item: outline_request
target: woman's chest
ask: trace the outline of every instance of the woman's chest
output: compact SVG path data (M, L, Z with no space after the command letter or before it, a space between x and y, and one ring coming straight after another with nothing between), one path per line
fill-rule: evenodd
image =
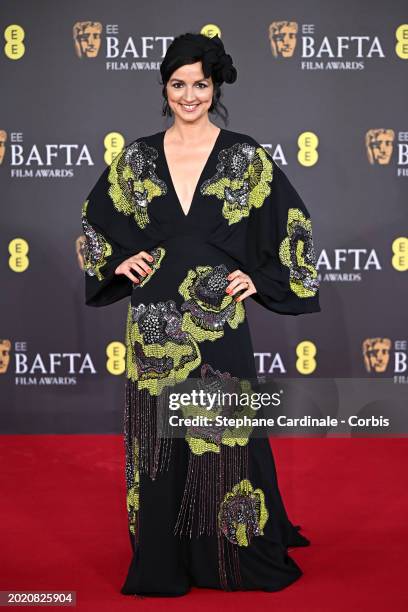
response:
M173 147L168 150L165 154L167 163L162 166L167 165L168 175L171 180L173 195L185 215L188 215L195 196L197 188L208 158L208 151L192 148L186 148L177 150Z
M253 163L255 148L245 143L228 143L226 132L222 130L219 134L210 153L202 148L196 151L189 151L180 148L164 150L164 132L159 133L152 138L136 141L129 146L125 155L123 167L118 168L122 180L126 182L123 190L128 192L126 198L131 200L127 208L135 207L135 220L142 229L165 227L167 231L171 231L172 225L177 233L188 232L193 228L199 228L206 234L216 230L227 234L236 232L237 225L245 225L251 206L252 192L259 182L257 174L260 163Z

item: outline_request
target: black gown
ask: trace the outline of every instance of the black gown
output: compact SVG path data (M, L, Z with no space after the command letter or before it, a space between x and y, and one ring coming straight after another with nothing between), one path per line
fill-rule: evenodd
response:
M192 586L229 590L281 590L303 574L286 549L311 544L289 520L279 490L272 451L267 437L253 437L247 428L234 435L224 427L185 427L178 436L168 432L165 415L170 391L194 378L204 388L257 378L244 298L239 302L225 292L229 272L239 269L250 275L258 292L249 296L274 313L292 315L321 311L310 216L304 203L284 173L260 144L249 135L221 129L197 184L189 212L186 216L178 199L164 153L164 131L138 139L125 146L100 177L81 208L84 237L85 301L88 306L106 306L130 295L126 325L126 360L124 424L128 527L133 556L120 593L127 594L173 596L186 594ZM152 272L136 283L114 271L122 261L143 250L153 255Z

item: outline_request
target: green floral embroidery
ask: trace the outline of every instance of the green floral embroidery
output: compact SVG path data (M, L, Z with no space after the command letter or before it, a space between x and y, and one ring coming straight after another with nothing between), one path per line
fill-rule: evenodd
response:
M133 283L133 288L136 289L139 287L143 287L151 278L160 266L163 259L165 255L166 251L163 247L158 247L147 252L154 258L153 262L149 262L150 267L152 268L152 272L148 274L144 277L136 272L136 275L139 279L139 283Z
M244 479L234 486L232 490L226 493L220 507L218 518L219 528L226 538L231 542L240 546L248 546L253 536L263 535L263 529L267 521L269 514L265 504L265 497L264 493L260 488L254 489L251 483L248 479Z
M242 302L236 302L233 296L226 294L225 290L229 283L227 277L230 271L223 264L216 266L197 266L194 270L190 269L186 277L179 287L179 292L185 300L180 309L184 311L182 329L190 334L199 342L206 340L214 341L224 335L223 326L227 323L234 329L245 320L245 309Z
M100 270L107 262L107 258L112 254L112 247L102 234L98 233L87 220L87 211L89 200L87 200L83 203L82 210L82 226L85 238L83 254L84 262L84 269L89 276L95 276L100 281L104 280L104 276Z
M247 417L251 420L254 416L254 412L250 405L251 386L248 380L240 380L227 372L223 373L212 368L209 364L203 364L201 368L200 390L209 393L220 392L220 397L224 397L224 404L215 406L210 410L205 406L195 404L180 406L183 417L188 418L201 417L203 424L196 424L187 427L185 438L192 452L197 455L202 455L206 452L220 453L222 444L231 447L236 445L243 446L247 445L253 426L244 424L239 427L234 427L221 424L217 424L216 417L219 416L231 419ZM247 405L237 407L233 402L235 396L241 397L245 395L248 399ZM231 402L228 401L228 396L223 394L230 394Z
M178 311L174 301L170 300L166 302L150 303L146 306L142 303L135 306L129 304L126 329L126 377L138 382L138 389L147 389L151 395L159 395L165 386L171 386L186 379L191 371L201 363L201 356L197 343L188 333L182 330L182 314Z
M165 195L167 191L167 187L164 181L158 178L156 174L156 165L155 161L158 156L158 152L155 148L148 145L143 141L136 141L128 146L116 156L110 166L108 178L110 183L109 194L112 199L116 209L126 215L133 215L138 226L142 229L150 222L148 214L148 205L153 198Z
M249 216L251 208L260 208L271 191L270 183L273 177L273 167L271 159L263 148L254 146L247 143L237 143L228 148L221 150L218 156L217 173L212 177L203 182L200 188L201 195L214 195L223 202L222 213L230 225L239 221L243 218Z
M279 256L282 263L290 268L290 288L298 297L305 298L314 296L319 287L320 283L317 277L316 260L312 236L312 230L311 219L306 217L300 209L296 208L290 208L288 212L287 227L287 236L280 245L279 252Z

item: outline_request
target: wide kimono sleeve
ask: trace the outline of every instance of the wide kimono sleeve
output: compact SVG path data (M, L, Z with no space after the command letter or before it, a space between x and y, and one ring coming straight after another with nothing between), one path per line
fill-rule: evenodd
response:
M304 203L284 172L269 155L268 176L263 188L265 197L260 200L261 205L252 209L248 221L247 244L247 261L246 270L253 282L257 292L250 295L254 300L268 309L280 314L296 315L321 311L319 300L319 282L312 233L312 225L310 215Z
M111 179L116 170L117 163L111 163L103 172L83 203L81 219L84 236L83 248L82 252L85 276L85 304L91 306L103 306L111 304L131 294L133 287L133 282L124 274L115 274L116 267L126 259L144 249L144 239L143 232L135 222L134 218L126 208L126 202L120 206L119 186ZM139 275L134 271L135 277Z

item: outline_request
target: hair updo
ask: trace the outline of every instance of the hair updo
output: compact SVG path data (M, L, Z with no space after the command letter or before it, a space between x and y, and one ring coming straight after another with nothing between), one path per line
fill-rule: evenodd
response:
M233 84L237 78L237 71L233 64L231 56L225 52L223 43L217 34L212 38L199 33L187 33L177 36L171 43L161 64L160 69L162 80L162 93L164 100L162 114L166 116L173 116L167 99L166 86L174 71L183 65L195 63L201 61L205 78L211 76L214 87L214 91L212 103L209 109L210 114L214 112L222 117L226 125L228 117L228 112L225 106L220 102L221 93L221 86L224 82Z

